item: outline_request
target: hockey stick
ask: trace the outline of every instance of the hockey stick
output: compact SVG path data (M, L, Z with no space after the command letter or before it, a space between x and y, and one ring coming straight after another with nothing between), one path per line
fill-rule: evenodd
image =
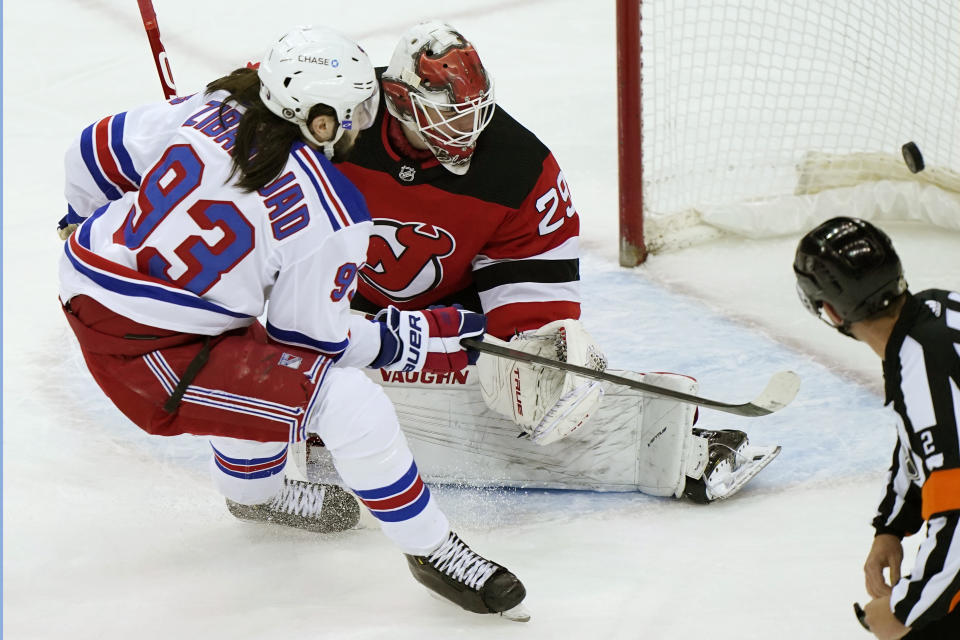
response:
M159 79L161 84L165 99L169 99L176 96L176 89L169 61L161 40L155 12L153 7L152 0L137 0L140 12L150 45Z
M798 375L790 371L782 371L774 374L763 391L749 403L733 404L713 400L637 381L631 379L544 357L527 353L507 347L470 338L466 338L460 341L465 347L500 357L538 364L555 369L632 388L653 395L671 398L690 404L736 415L748 417L756 417L770 414L787 406L794 398L799 390L800 380Z

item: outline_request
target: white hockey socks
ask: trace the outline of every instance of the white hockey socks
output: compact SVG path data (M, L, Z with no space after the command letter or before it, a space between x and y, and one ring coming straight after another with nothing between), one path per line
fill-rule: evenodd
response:
M436 548L449 534L449 524L421 477L405 438L400 429L393 406L380 387L375 384L361 371L354 369L332 369L324 382L321 414L309 429L320 436L331 455L335 467L343 480L380 523L381 529L405 554L424 555Z

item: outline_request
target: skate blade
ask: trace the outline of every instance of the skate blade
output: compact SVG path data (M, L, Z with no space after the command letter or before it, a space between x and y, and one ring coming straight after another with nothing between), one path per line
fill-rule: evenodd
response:
M781 446L767 447L747 445L737 455L747 458L737 469L730 471L707 485L707 495L710 501L723 500L735 494L769 464L781 451Z
M506 611L498 613L491 612L491 615L496 615L517 622L528 622L531 617L530 613L522 603L521 603ZM452 604L456 607L456 604L434 592L428 590L428 595L438 601L443 602L449 605Z
M531 617L530 613L522 603L521 603L506 611L500 613L499 615L512 621L519 622L528 622Z

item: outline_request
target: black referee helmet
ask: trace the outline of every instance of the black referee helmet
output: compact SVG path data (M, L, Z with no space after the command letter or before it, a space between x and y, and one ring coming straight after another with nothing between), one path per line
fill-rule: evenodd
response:
M890 239L885 233L870 223L857 218L837 217L822 223L803 237L796 250L794 265L798 293L803 304L810 312L847 334L849 324L866 319L882 311L907 290L901 263ZM827 302L842 322L839 326L823 313L823 304Z

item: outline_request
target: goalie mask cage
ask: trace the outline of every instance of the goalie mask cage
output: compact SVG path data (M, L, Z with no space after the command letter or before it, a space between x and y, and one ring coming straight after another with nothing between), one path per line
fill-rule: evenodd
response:
M727 233L758 237L801 233L833 215L846 215L878 220L916 220L960 230L960 1L940 0L617 0L620 209L620 263L632 267L651 253L684 247ZM911 174L901 156L901 145L916 141L928 168Z

